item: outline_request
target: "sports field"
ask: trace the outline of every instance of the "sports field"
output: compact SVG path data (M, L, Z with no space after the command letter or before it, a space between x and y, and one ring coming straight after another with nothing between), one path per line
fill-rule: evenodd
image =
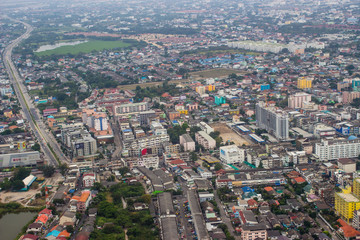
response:
M70 54L89 53L93 51L100 51L106 49L123 48L131 46L131 44L130 43L126 43L122 41L110 41L94 40L90 40L90 41L71 46L62 46L52 50L49 50L41 52L34 53L38 56L62 55Z
M220 136L223 140L224 142L231 141L229 142L234 142L237 146L248 145L250 145L250 143L243 137L239 134L236 133L224 123L216 123L209 125L214 128L214 131L218 131L220 132Z

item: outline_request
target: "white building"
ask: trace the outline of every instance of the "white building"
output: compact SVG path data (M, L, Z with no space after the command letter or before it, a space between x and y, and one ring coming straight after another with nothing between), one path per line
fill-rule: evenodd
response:
M199 126L202 130L208 134L211 134L209 133L214 132L214 129L206 123L205 122L201 122L200 121Z
M148 154L141 157L138 162L138 166L142 166L148 168L155 168L155 169L159 167L159 156L157 155L152 154Z
M220 147L220 160L227 164L240 163L242 163L245 159L245 150L243 149L238 148L236 145L231 145L227 146L224 146Z
M319 124L315 126L314 130L314 134L317 138L333 136L337 133L336 132L334 128L323 124Z
M315 153L319 158L320 161L336 160L342 158L354 158L359 156L360 152L360 142L359 138L354 140L341 140L323 141L320 143L316 143L315 146Z

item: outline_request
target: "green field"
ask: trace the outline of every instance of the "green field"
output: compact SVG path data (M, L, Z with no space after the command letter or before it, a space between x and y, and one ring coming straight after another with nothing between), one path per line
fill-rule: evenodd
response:
M36 55L40 57L42 56L61 55L71 54L75 55L81 53L89 53L93 51L100 51L106 49L123 48L131 46L131 44L130 43L126 43L122 41L108 41L94 40L90 40L90 41L76 45L72 46L62 46L52 50L49 50L41 52L35 52L35 56Z

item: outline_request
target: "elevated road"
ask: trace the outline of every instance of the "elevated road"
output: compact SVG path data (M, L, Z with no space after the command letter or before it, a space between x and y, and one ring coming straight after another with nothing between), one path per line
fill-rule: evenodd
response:
M33 31L33 27L26 23L14 19L8 18L15 22L23 24L26 28L26 32L18 38L11 42L5 49L3 53L3 61L10 80L13 86L15 92L17 96L19 102L21 106L23 117L28 121L31 128L40 145L42 150L44 154L45 159L48 163L48 164L56 166L62 163L70 163L70 161L62 152L56 140L52 134L48 130L41 118L41 116L37 108L33 104L24 84L23 80L15 66L12 60L12 52L13 48L17 46L20 42L29 37L31 32Z

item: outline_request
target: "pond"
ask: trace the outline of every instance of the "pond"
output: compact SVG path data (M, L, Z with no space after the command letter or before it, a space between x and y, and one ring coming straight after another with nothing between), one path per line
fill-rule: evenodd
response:
M75 41L73 42L68 42L58 43L51 45L45 45L38 47L40 48L35 51L36 52L41 52L49 50L53 50L60 47L65 46L72 46L87 42L88 41Z
M14 240L18 233L20 233L22 228L31 220L38 214L35 212L22 212L20 213L11 213L7 214L0 218L0 239L3 240Z

